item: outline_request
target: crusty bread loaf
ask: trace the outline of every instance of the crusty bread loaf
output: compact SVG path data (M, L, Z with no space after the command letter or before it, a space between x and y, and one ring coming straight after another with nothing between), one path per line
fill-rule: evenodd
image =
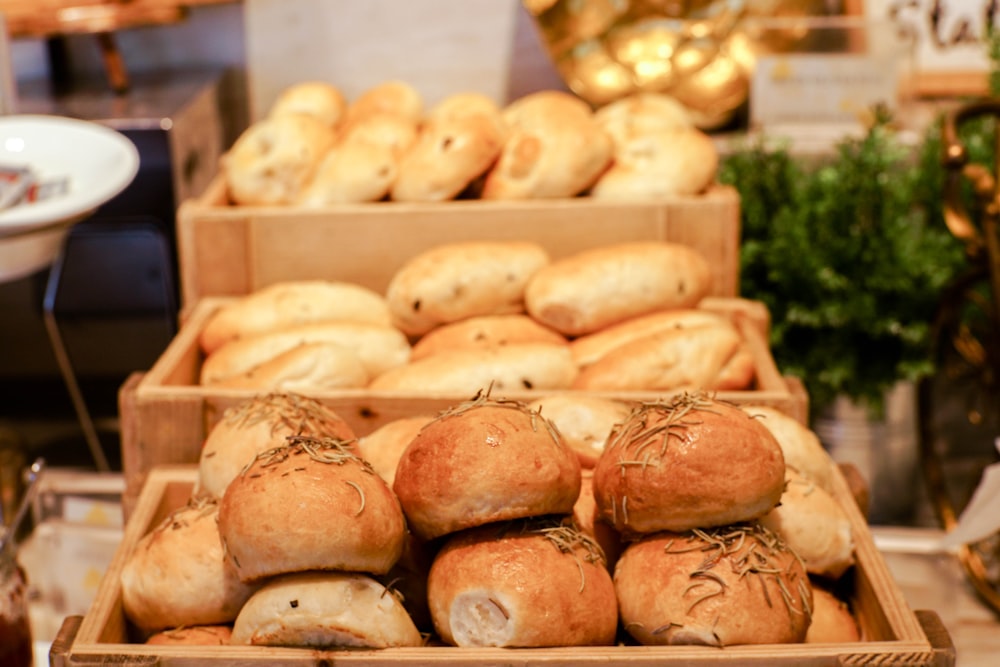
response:
M580 465L575 455L562 441L546 419L519 402L481 396L474 400L460 404L440 415L421 430L400 458L393 487L406 514L411 530L422 539L432 539L446 534L492 522L549 514L569 514L580 492Z
M666 402L641 404L612 434L608 444L594 469L594 495L603 519L625 534L653 532L663 530L681 531L747 521L763 516L778 504L784 489L785 466L780 447L769 431L737 406L714 398L703 392L682 394Z
M482 349L457 349L451 352L443 352L393 368L373 379L368 385L371 390L462 396L471 396L492 386L496 392L518 392L528 390L550 390L569 389L578 373L566 344L538 343L519 343L498 347Z
M226 646L230 644L232 632L231 625L197 625L193 626L180 627L163 630L152 635L146 639L145 643L149 645L175 645Z
M219 421L210 428L200 453L195 494L220 498L231 481L261 453L285 445L288 436L301 435L336 438L346 441L354 440L355 435L351 427L338 414L315 399L292 393L269 393L255 396L245 402L226 410Z
M285 114L265 118L250 125L237 139L222 160L222 173L226 182L229 199L236 205L282 205L294 203L305 184L311 179L320 160L334 142L336 132L328 125L308 114Z
M350 572L308 572L277 577L269 581L248 600L234 623L231 643L237 645L305 647L315 648L365 648L414 647L423 645L423 639L398 599L385 586L367 574Z
M435 415L418 415L396 419L387 423L358 440L358 448L361 455L384 480L390 487L394 484L396 470L399 460L406 448L424 426L433 419Z
M199 499L177 509L138 541L134 549L127 557L120 574L122 606L127 617L137 628L146 633L183 626L225 624L233 621L244 603L254 591L254 587L242 583L226 559L216 522L219 506L213 499Z
M219 506L218 529L228 557L242 581L257 581L282 574L312 570L334 570L385 574L401 556L406 536L406 525L399 503L391 490L369 465L341 440L294 435L285 446L262 453L228 485Z
M547 395L529 403L529 408L538 411L552 422L560 433L566 445L575 451L583 468L592 468L603 452L614 426L624 421L631 413L631 405L619 400L581 392L557 393Z
M205 386L213 386L229 378L245 373L282 353L307 343L327 342L339 345L355 352L370 377L376 377L394 367L402 365L409 360L410 345L406 336L395 327L361 322L337 321L296 325L258 335L245 337L231 341L216 350L204 360L200 374L200 383Z
M566 335L577 336L588 334L631 318L661 310L695 307L710 291L712 286L711 268L703 255L693 248L669 242L647 241L620 243L593 248L550 263L537 271L526 286L524 296L527 312L537 320Z
M223 379L212 386L222 389L247 389L262 392L277 392L281 391L302 392L366 387L370 380L367 370L354 350L335 343L321 342L305 343L283 352L243 373Z
M394 273L386 290L386 298L396 326L409 335L422 335L439 325L481 315L524 313L524 289L531 277L550 261L548 253L540 244L518 241L469 241L437 245L413 256Z
M434 354L462 349L482 349L524 343L567 344L567 338L521 313L512 314L475 316L462 320L441 325L428 332L414 343L411 350L410 360L415 361Z
M671 329L682 329L705 325L712 325L729 323L728 318L721 314L707 310L694 308L676 308L678 309L659 310L613 324L592 333L575 338L569 343L574 359L579 366L584 367L595 362L614 349L643 336Z
M786 485L779 505L761 518L760 522L782 538L787 545L800 557L808 573L834 580L839 579L854 563L854 539L850 520L838 501L829 493L791 468L786 473Z
M719 165L718 150L710 137L696 128L673 128L653 131L631 137L616 146L613 164L603 172L591 189L591 196L597 199L636 200L695 195L702 193L715 182Z
M812 619L805 639L805 643L848 643L861 641L861 633L856 619L847 604L828 589L814 582L813 589L813 598Z
M773 406L757 405L744 405L743 409L763 424L775 437L782 449L786 465L814 482L820 487L829 492L833 490L833 479L835 463L816 434L807 426Z
M391 315L384 297L371 289L350 282L314 280L292 280L272 284L222 304L209 317L199 335L199 346L207 356L226 343L235 339L274 331L297 325L330 321L352 321L387 325L391 324Z
M412 84L399 80L386 80L365 90L349 104L344 116L344 125L350 125L361 119L374 115L385 113L389 113L401 116L417 123L424 113L424 101L422 95Z
M647 536L628 545L619 559L614 576L622 626L638 642L645 645L701 645L721 647L745 644L801 643L804 639L810 622L812 591L808 576L793 552L774 535L755 523L682 533L667 532Z
M741 349L742 337L729 322L681 329L667 329L637 338L616 348L580 371L574 383L575 389L612 391L631 390L687 390L714 389L720 373L727 364Z
M613 584L600 548L594 541L570 526L551 519L480 527L450 537L433 562L428 581L428 600L435 628L444 642L461 647L531 647L612 645L617 627L617 611Z
M303 81L289 86L280 92L272 104L268 114L273 117L288 114L306 114L314 117L332 128L336 128L340 124L347 107L347 101L341 90L332 84L324 81Z

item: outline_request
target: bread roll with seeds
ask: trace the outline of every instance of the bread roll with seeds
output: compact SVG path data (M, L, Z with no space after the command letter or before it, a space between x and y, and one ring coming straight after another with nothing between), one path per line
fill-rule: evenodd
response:
M442 352L449 352L459 349L484 349L522 343L535 343L568 344L565 337L521 313L512 314L475 316L462 320L441 325L428 332L413 344L410 357L412 362Z

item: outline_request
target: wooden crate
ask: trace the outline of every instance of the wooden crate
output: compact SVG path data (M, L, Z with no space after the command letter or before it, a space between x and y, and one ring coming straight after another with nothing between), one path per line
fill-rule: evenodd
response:
M198 384L203 355L198 345L198 336L213 313L222 305L232 301L235 297L211 297L200 301L162 355L147 373L131 377L120 391L120 413L123 469L126 483L123 504L126 515L131 512L148 472L157 465L196 463L204 438L226 409L245 401L257 393L252 390L206 388ZM729 316L739 328L755 359L755 384L751 390L718 392L718 397L735 402L771 405L805 423L808 409L806 394L801 384L782 377L776 367L768 345L769 313L761 302L737 298L709 297L703 303L703 307ZM450 395L425 395L364 389L310 392L340 414L360 437L393 420L418 413L433 414L471 397ZM611 396L636 400L654 400L663 398L663 392L614 392ZM530 401L545 394L539 390L527 390L505 395Z
M842 476L834 476L834 494L849 516L856 539L856 566L846 575L852 587L850 599L861 629L862 641L852 643L736 646L719 649L704 647L637 647L627 646L533 649L514 649L431 647L372 650L323 650L259 647L148 646L128 643L129 627L122 608L120 574L138 540L172 510L186 504L198 475L196 466L160 466L151 471L118 550L97 591L93 605L84 617L69 617L51 647L50 664L54 667L103 664L180 666L269 665L296 667L330 664L365 667L392 667L443 663L457 667L478 667L488 665L539 665L546 667L597 665L628 667L646 666L731 667L748 665L789 667L803 665L814 667L856 665L949 667L955 664L955 649L937 614L932 611L911 611L874 543L869 529Z
M205 297L244 295L275 282L296 279L348 280L383 293L394 273L415 254L442 243L470 240L522 240L538 242L556 259L590 248L626 241L661 240L692 246L706 256L713 270L712 296L737 297L739 288L740 204L737 190L721 184L698 196L669 198L652 202L608 202L583 197L567 199L501 202L468 200L421 204L390 202L348 205L312 210L295 207L228 206L223 179L217 176L199 199L182 202L177 215L177 239L184 313Z

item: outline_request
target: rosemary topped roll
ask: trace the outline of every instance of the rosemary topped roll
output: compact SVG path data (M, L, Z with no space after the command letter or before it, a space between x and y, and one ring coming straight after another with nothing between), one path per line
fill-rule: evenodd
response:
M396 562L402 553L406 536L406 525L399 503L389 487L368 463L355 454L350 443L336 439L292 436L286 445L261 453L231 482L222 499L219 511L219 531L229 559L243 581L254 581L281 574L310 570L331 570L385 574Z
M798 643L804 641L811 620L812 588L806 571L794 553L772 532L755 522L683 533L665 532L647 536L627 547L616 565L614 580L623 628L640 644L727 646L745 644Z
M594 471L594 494L601 518L625 534L648 533L664 530L681 531L722 525L755 519L765 514L779 503L784 488L785 465L781 448L767 428L739 407L701 392L683 394L668 402L640 404L612 433Z

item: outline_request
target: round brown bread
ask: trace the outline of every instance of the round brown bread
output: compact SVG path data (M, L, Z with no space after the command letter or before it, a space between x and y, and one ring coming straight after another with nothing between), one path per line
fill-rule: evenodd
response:
M397 466L402 453L423 427L433 419L434 415L415 415L417 416L399 418L385 424L358 440L358 445L361 455L386 482L390 487L393 485Z
M628 545L619 559L613 576L622 627L642 645L701 645L721 647L746 644L800 643L804 641L811 617L812 589L808 576L793 552L773 533L756 524L743 524L683 533L665 532L647 536Z
M120 575L122 605L127 618L144 633L182 626L226 624L232 621L255 588L241 582L237 573L227 561L217 525L218 505L213 499L198 499L176 510L137 542L133 551L128 554Z
M271 106L269 113L271 117L289 114L304 114L312 116L331 127L336 128L340 123L347 107L347 102L341 90L332 84L321 81L304 81L292 85L281 91Z
M829 492L833 491L833 479L835 463L816 434L806 425L775 407L759 405L744 405L743 409L763 424L775 437L782 449L786 465L814 482L820 487Z
M256 581L281 574L311 570L335 570L385 574L401 556L406 536L406 525L399 503L391 490L369 465L339 439L293 436L286 445L260 454L227 488L219 507L219 531L229 559L242 581Z
M180 627L163 630L151 636L144 642L149 645L178 645L225 646L230 644L232 632L231 625L197 625L196 626Z
M444 412L423 428L400 458L393 487L414 533L422 539L428 540L461 530L493 522L549 514L570 514L580 491L581 475L578 458L563 442L549 421L520 402L480 396Z
M523 314L512 314L475 316L462 320L441 325L428 332L413 344L410 357L412 362L441 352L448 352L458 349L482 349L520 343L538 343L567 344L567 338Z
M583 468L593 468L604 449L615 425L625 420L631 412L631 406L623 401L582 392L550 394L529 403L530 408L538 411L553 423L568 446L575 451Z
M836 581L855 563L853 533L850 519L834 497L816 484L789 468L786 472L786 486L779 505L761 518L759 522L781 537L784 541L801 559L808 573Z
M331 648L337 647L364 648L414 647L423 645L423 639L397 597L382 584L367 574L351 572L307 572L277 577L268 582L247 601L233 625L232 643L238 645Z
M805 638L805 643L848 643L861 641L861 636L858 624L848 605L828 589L814 583L813 588L813 601L812 620Z
M614 642L617 626L617 608L613 584L600 548L594 541L568 524L539 519L477 528L450 537L434 560L428 580L428 601L435 628L444 642L461 647L533 647L610 645Z
M586 250L553 262L539 269L525 287L524 298L527 312L540 322L566 335L579 336L591 333L631 318L661 310L695 307L710 291L712 286L712 271L705 257L695 249L677 243L644 241L608 245Z
M768 430L735 405L715 399L705 393L686 393L665 402L641 404L612 434L608 444L594 469L594 491L601 518L625 534L648 533L664 530L681 531L722 525L759 518L777 505L784 489L785 466L780 447Z
M270 393L256 396L225 411L221 419L211 427L200 452L196 493L220 499L229 483L261 453L285 445L288 436L299 435L335 438L346 441L354 440L355 435L351 427L335 412L314 399L292 393Z

